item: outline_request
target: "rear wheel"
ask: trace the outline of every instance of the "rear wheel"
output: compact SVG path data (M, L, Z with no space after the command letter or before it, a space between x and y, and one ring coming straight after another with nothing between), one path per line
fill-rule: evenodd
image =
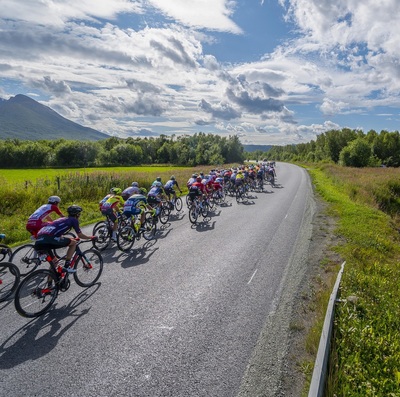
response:
M127 226L120 230L118 234L117 239L117 245L120 250L124 252L128 252L132 247L134 243L136 235L136 234L133 228L129 226Z
M157 226L156 218L149 212L146 212L144 222L142 226L145 229L142 234L145 239L149 241L154 239L156 234Z
M12 295L17 288L19 283L20 277L19 271L17 267L13 263L7 262L2 262L0 265L0 302L4 301L11 295Z
M34 244L29 243L22 246L16 249L13 253L10 261L18 267L21 277L23 277L34 271L41 262L39 258L38 254L34 247Z
M39 316L43 314L51 307L58 295L59 288L57 282L57 275L52 271L46 269L42 269L33 272L23 279L16 291L14 302L17 312L22 316L31 318Z
M168 222L170 214L170 210L167 205L165 205L163 204L160 211L159 217L160 221L162 224L166 224Z
M101 255L97 250L93 249L88 249L81 254L83 255L79 257L74 267L77 271L73 275L76 282L79 286L84 287L89 287L96 283L102 273L103 269L103 259Z
M111 235L108 229L108 224L104 221L100 223L99 223L95 226L93 230L93 235L97 238L92 240L93 247L101 251L105 250L108 246L110 243L111 239Z
M181 211L183 206L183 202L181 198L179 197L177 197L175 201L175 207L176 211L180 212Z

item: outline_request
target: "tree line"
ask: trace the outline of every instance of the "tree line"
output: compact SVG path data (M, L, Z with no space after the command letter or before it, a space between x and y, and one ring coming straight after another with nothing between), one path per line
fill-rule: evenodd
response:
M190 166L203 165L214 165L239 162L243 163L245 156L244 148L237 136L222 137L217 135L200 133L189 136L173 136L169 137L162 135L156 138L122 138L112 137L98 141L82 141L61 139L30 141L15 139L0 140L0 168L81 167L112 166L131 166L143 164L169 164Z
M258 158L267 156L271 159L290 162L297 161L315 162L328 161L345 166L356 167L377 166L400 167L400 135L398 131L390 132L383 129L379 134L374 130L370 130L365 134L363 131L344 128L341 130L330 130L324 133L319 134L316 139L306 143L302 143L294 145L278 146L274 146L266 153L260 154Z

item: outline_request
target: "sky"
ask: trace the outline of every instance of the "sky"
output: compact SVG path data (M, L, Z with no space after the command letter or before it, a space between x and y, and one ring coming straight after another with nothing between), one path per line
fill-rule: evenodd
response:
M327 130L347 128L378 131L399 131L400 104L400 0L103 0L0 0L0 98L7 99L18 94L24 94L51 108L70 120L113 136L125 137L178 136L202 132L216 134L226 137L237 135L243 144L280 145L308 142Z

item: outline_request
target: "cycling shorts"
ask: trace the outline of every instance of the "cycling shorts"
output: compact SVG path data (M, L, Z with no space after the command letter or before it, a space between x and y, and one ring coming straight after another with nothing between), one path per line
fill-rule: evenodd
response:
M161 201L161 199L155 196L148 196L147 199L148 203L151 204L159 204Z
M38 250L45 251L50 250L56 248L65 247L69 245L72 239L64 236L57 237L48 235L42 235L44 236L39 236L35 242L35 249Z
M103 210L101 211L103 215L108 217L112 222L115 222L117 220L117 216L116 212L111 208L107 208L109 209Z
M132 216L141 214L143 211L143 209L137 207L133 207L130 211L124 211L123 214L124 215L128 218L130 218Z

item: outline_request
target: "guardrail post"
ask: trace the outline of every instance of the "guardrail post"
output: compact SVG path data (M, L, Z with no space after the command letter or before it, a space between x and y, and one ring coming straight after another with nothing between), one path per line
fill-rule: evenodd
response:
M331 340L333 325L334 313L334 309L340 283L344 268L345 262L343 262L339 272L332 292L329 301L323 327L315 363L310 387L308 397L322 397L324 392L325 387Z

